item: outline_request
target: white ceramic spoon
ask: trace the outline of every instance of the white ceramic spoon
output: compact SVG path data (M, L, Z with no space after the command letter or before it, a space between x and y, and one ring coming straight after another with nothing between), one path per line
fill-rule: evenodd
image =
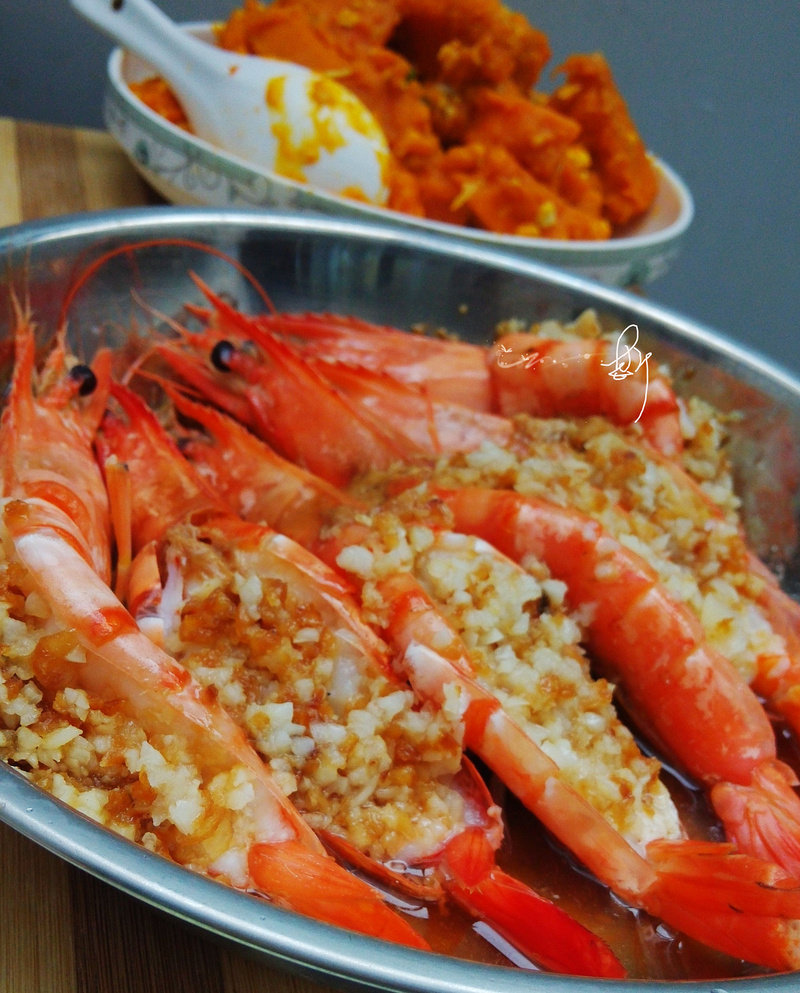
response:
M293 63L232 53L192 36L173 22L149 0L69 0L73 8L95 26L151 65L169 84L180 101L196 135L230 153L266 169L335 194L357 194L378 205L386 200L384 173L389 154L383 132L365 106L340 83Z

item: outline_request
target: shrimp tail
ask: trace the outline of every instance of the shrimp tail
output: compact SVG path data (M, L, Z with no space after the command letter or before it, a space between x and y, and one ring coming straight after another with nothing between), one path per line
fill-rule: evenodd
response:
M771 862L734 851L734 846L715 842L658 840L647 845L647 859L658 871L657 881L647 894L647 909L669 921L671 925L712 945L722 952L781 971L796 969L800 955L800 925L797 918L800 907L800 881Z
M452 898L474 916L487 922L499 934L525 953L539 965L554 972L605 978L623 978L626 974L624 968L604 941L583 926L559 907L504 872L495 864L489 843L480 829L473 829L460 834L448 843L441 864L449 873L445 887Z
M416 899L430 901L448 896L485 929L509 943L529 960L550 971L595 977L620 978L626 975L623 967L605 942L562 909L498 867L495 861L495 848L500 839L484 827L472 825L451 838L442 850L420 865L423 871L400 872L366 857L345 839L326 833L322 836L326 846L344 860L377 881ZM468 762L470 789L486 789Z
M276 903L316 919L363 934L426 951L429 945L410 925L384 902L380 895L367 884L346 870L331 858L322 859L298 841L287 842L251 845L248 856L248 869L255 884Z
M781 761L763 763L754 770L750 784L720 783L711 788L711 802L725 829L726 835L740 850L777 863L793 874L800 876L800 800L793 787L797 785L797 778L791 769Z

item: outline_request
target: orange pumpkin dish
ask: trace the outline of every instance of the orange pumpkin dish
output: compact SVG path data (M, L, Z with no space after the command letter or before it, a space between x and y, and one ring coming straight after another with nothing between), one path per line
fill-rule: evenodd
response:
M226 50L292 61L337 78L361 99L383 128L392 154L387 177L390 209L420 217L506 234L557 239L596 240L609 238L646 212L657 194L656 171L602 54L571 55L555 73L566 78L549 95L536 88L551 51L546 35L496 0L461 0L456 8L440 0L272 0L247 0L213 30L218 44ZM163 80L155 78L131 85L138 98L172 123L191 129L177 101Z

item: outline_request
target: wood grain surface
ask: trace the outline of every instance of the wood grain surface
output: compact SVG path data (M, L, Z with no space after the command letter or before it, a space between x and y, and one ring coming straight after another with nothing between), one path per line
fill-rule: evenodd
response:
M330 987L279 971L209 939L198 930L170 918L65 863L0 822L0 993L328 993ZM78 130L0 118L0 227L49 216L118 207L163 203L144 183L110 136L100 131Z

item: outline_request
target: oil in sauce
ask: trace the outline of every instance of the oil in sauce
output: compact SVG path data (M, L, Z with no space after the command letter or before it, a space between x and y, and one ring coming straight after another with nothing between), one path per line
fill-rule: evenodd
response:
M505 814L506 837L496 859L500 867L564 909L578 921L608 943L624 966L630 979L659 981L720 980L766 975L770 971L726 955L676 931L646 913L627 906L579 865L504 786L482 770ZM496 946L482 934L483 927L451 903L424 908L415 919L415 926L437 952L450 956L496 966L537 968ZM692 787L664 766L663 776L690 837L723 840L721 829L701 789ZM776 729L780 757L797 769L800 751L790 733L777 724Z

